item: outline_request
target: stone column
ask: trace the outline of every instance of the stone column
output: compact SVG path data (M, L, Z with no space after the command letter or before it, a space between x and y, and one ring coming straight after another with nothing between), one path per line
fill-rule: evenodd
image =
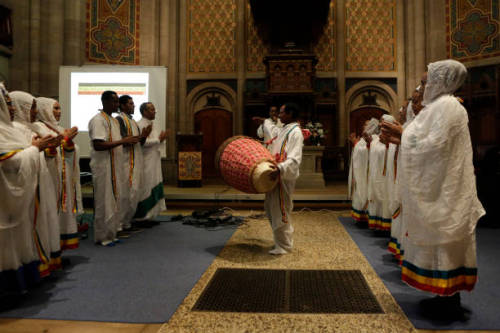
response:
M80 66L83 62L84 48L82 51L82 45L81 41L82 35L82 17L81 13L86 11L85 1L79 0L74 0L70 1L64 1L64 40L63 61L63 65L70 66Z
M177 111L178 119L177 118L178 126L178 130L184 134L193 133L194 129L193 122L193 116L187 108L186 102L187 88L187 35L188 31L187 20L187 6L186 1L180 0L178 15L179 15L179 19L178 23L179 29L179 42L176 46L179 48L178 59L178 97L179 99Z
M243 133L244 107L244 101L245 79L246 67L245 38L246 0L237 0L236 39L237 75L237 92L236 110L233 110L233 114L234 118L233 122L236 126L233 126L233 135L238 135Z
M414 82L415 74L415 25L414 0L405 1L406 7L406 37L406 61L407 59L406 68L406 83L407 81L406 89L407 87L406 94L408 97L411 96L417 84ZM416 0L421 1L423 0Z
M158 37L157 21L159 12L158 8L160 4L155 0L141 0L140 17L140 26L139 30L140 40L140 53L139 57L140 59L139 64L146 66L150 66L155 65L158 57Z
M426 70L426 64L427 60L426 51L426 37L425 14L425 2L422 0L414 0L415 33L415 74L414 81L417 86L420 81L422 75Z
M426 61L428 63L448 58L446 46L446 7L445 0L426 0L425 13L426 22L425 24L427 28L426 33L427 39L426 44L427 48Z
M345 92L346 87L345 82L345 7L345 0L337 0L336 4L336 69L338 90L337 99L337 111L339 116L338 135L338 146L344 146L348 136L349 126L349 115L346 109Z
M13 31L13 40L14 40L12 56L10 60L9 81L7 87L8 90L19 90L30 91L30 39L25 37L31 35L30 26L30 11L29 2L23 1L14 1L11 7L12 11Z
M59 67L63 64L64 18L64 0L52 0L48 1L44 1L40 11L41 15L40 32L40 55L38 59L32 59L39 62L44 65L40 67L40 82L44 83L40 85L39 94L43 96L52 97L58 96L59 74Z
M30 62L29 69L30 73L29 80L29 92L33 94L39 94L40 90L40 81L43 77L40 72L40 58L41 54L40 52L41 34L46 31L45 27L41 25L41 13L40 0L35 0L28 2L31 4L30 9L30 16L29 25L30 29L29 38L29 54ZM17 38L14 42L14 45L17 41Z
M168 41L167 47L160 50L160 63L168 64L167 80L167 93L166 128L170 130L170 135L167 144L167 158L166 179L173 183L176 183L175 142L176 132L179 131L179 99L178 95L179 79L179 54L180 50L179 43L179 0L170 0L167 2L161 1L162 5L161 9L162 15L162 28L160 34L162 42L165 35ZM163 19L166 15L168 20Z
M405 67L406 62L405 59L405 11L403 2L397 2L396 12L397 18L397 41L396 39L397 47L397 87L398 99L396 109L399 109L399 107L403 102L406 98L406 90Z

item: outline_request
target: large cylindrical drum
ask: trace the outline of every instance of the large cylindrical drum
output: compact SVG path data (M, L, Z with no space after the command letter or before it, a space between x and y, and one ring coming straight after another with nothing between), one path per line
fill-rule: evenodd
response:
M269 174L273 171L272 166L276 164L270 152L258 141L252 138L244 136L234 136L223 142L217 151L215 161L216 167L220 172L225 182L231 186L241 191L248 193L263 193L268 192L276 186L278 179L271 179Z

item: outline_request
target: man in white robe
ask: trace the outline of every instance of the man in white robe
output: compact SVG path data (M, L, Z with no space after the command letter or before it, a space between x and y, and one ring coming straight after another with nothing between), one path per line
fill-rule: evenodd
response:
M94 241L104 246L111 246L118 240L116 236L121 226L119 211L121 186L120 181L121 177L122 145L127 144L134 144L140 141L139 136L131 136L122 139L120 133L120 129L118 121L110 115L118 110L119 102L116 92L110 91L104 91L101 97L103 108L100 112L91 119L88 126L91 143L91 158L90 165L92 172L94 191Z
M263 144L268 148L270 147L270 141L273 138L272 133L269 132L269 127L265 127L263 123L258 127L257 132L257 136L263 140ZM268 120L275 125L280 128L284 126L283 125L280 120L278 116L278 110L277 106L271 106L270 108Z
M116 118L120 125L120 133L123 138L131 136L140 136L141 141L133 145L127 145L123 146L123 160L121 164L122 172L122 178L120 181L122 186L120 212L120 218L122 230L118 233L119 237L128 237L128 231L132 230L131 222L136 212L138 202L140 201L140 190L142 185L143 167L143 158L142 145L145 141L150 129L144 129L142 133L134 119L132 118L135 106L132 98L128 95L122 95L119 99L119 105L120 113Z
M166 209L163 191L163 182L161 160L161 150L165 148L164 143L169 133L165 131L160 131L154 121L156 113L155 106L151 103L143 103L140 108L142 119L137 123L141 132L149 129L149 133L142 148L144 160L142 190L142 196L136 211L135 219L138 221L148 221L153 219Z
M275 245L269 253L276 255L285 254L291 251L293 246L293 242L292 235L294 230L292 225L291 214L293 210L293 201L292 197L295 187L296 180L299 176L299 169L302 158L303 135L297 120L300 111L297 105L293 103L287 103L280 107L279 117L284 126L280 128L269 119L264 120L263 124L265 132L270 132L273 140L269 148L277 163L277 167L272 174L279 178L279 184L271 191L266 193L264 205L266 213L271 223Z

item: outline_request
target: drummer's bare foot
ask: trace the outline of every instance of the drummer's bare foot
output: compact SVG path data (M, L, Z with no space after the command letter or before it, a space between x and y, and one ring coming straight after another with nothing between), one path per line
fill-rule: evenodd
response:
M284 249L277 245L275 245L275 247L271 250L268 252L273 255L278 255L287 254L288 252Z

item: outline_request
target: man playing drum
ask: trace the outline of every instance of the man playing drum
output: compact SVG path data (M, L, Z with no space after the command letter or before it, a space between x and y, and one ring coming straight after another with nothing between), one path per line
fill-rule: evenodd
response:
M271 224L275 244L273 249L269 253L276 255L285 254L291 251L293 244L292 234L294 229L291 223L291 213L293 209L293 204L292 195L294 191L296 180L299 176L299 169L302 158L303 136L297 120L300 111L298 106L293 103L287 103L280 107L279 118L283 125L282 129L275 125L271 120L255 117L252 120L263 124L264 130L272 134L272 141L268 149L275 158L277 165L271 174L272 179L278 177L279 181L278 186L266 193L264 205L266 212Z

